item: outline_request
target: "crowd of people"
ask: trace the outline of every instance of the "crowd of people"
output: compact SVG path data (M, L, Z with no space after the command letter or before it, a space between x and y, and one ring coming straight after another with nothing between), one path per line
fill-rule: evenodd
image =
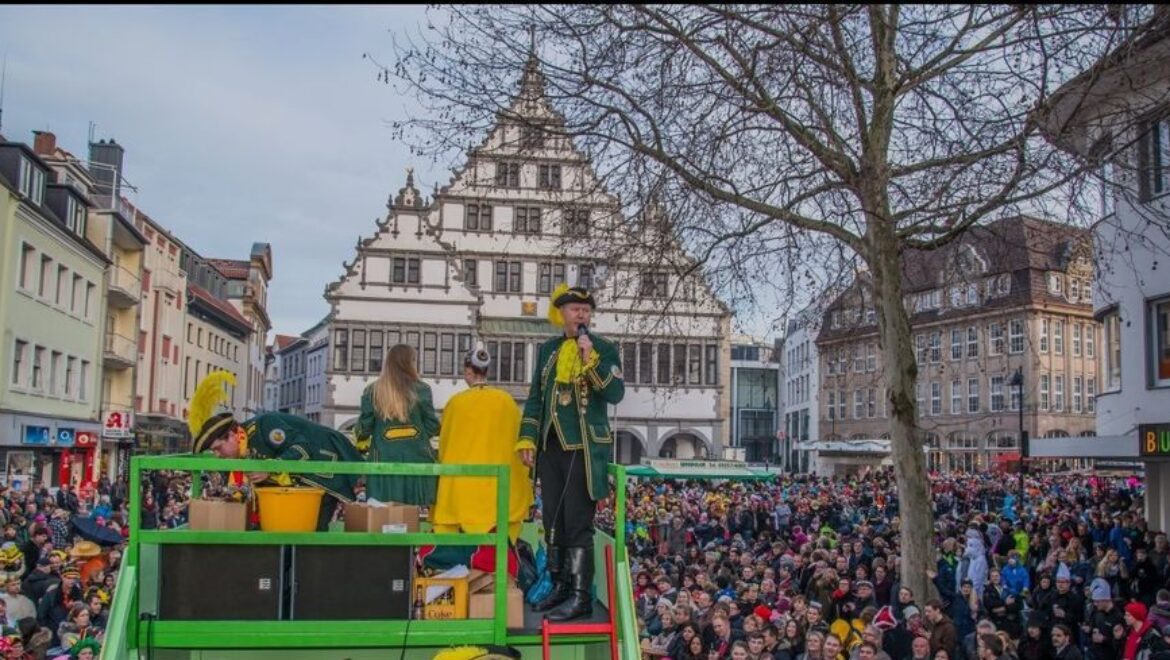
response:
M770 660L1170 660L1170 549L1164 532L1150 529L1142 516L1144 489L1139 479L1097 477L1084 474L1030 476L1022 508L1017 501L1016 480L993 474L932 474L937 561L926 571L937 594L916 594L899 579L899 500L891 471L874 471L851 477L778 476L772 482L631 480L626 528L645 658ZM597 525L612 528L613 518L603 509Z
M68 483L54 492L44 486L27 491L0 486L0 529L4 530L0 548L4 583L0 601L0 659L11 660L74 658L93 660L99 655L128 532L128 497L125 483L113 483L103 478L99 483L79 488ZM153 483L144 487L150 498L162 502L161 512L173 503L175 512L180 510L179 485L158 490ZM162 526L165 514L154 522Z

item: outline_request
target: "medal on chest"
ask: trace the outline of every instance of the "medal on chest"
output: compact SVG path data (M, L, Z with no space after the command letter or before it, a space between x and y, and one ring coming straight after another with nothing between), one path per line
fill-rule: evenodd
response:
M564 406L568 406L572 401L572 393L570 389L566 388L559 388L558 399L559 405Z

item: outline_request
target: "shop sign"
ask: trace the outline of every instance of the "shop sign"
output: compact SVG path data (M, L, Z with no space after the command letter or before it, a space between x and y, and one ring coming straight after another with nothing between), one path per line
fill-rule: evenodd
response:
M23 442L28 445L47 446L51 444L52 437L50 428L46 426L24 426L24 437Z
M1170 424L1151 424L1149 425L1139 425L1139 434L1140 456L1145 457L1170 457Z
M95 433L88 431L77 431L75 438L75 446L80 447L92 447L97 445L97 438Z
M74 444L76 431L71 428L59 428L55 437L54 445L61 447L72 447Z
M102 436L108 438L128 438L132 437L132 416L129 412L117 411L109 411L104 414Z

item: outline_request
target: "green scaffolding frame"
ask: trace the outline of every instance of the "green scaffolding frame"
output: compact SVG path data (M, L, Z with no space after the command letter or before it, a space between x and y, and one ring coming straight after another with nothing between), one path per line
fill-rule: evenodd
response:
M180 649L276 649L443 648L460 644L539 645L539 634L509 634L506 625L507 545L510 466L498 465L393 464L332 462L328 468L334 473L367 475L486 477L497 479L497 532L486 534L432 533L392 534L341 532L282 533L249 531L140 530L142 473L148 470L191 471L193 498L201 493L201 473L227 471L309 473L320 471L320 463L258 459L226 459L185 455L133 457L130 462L130 537L113 603L102 658L120 660L136 657L135 649L146 647ZM139 597L142 546L175 544L303 545L495 545L494 618L442 621L171 621L140 622ZM616 617L622 658L640 658L628 559L625 546L625 517L626 466L611 465L608 472L615 477L615 547ZM591 635L557 639L557 644L595 644L604 641L605 636Z

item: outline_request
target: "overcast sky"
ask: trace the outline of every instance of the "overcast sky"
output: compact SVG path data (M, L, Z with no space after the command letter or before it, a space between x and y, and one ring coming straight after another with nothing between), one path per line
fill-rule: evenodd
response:
M446 184L451 172L430 165L428 158L412 160L406 147L394 141L387 122L416 114L419 106L376 80L377 69L361 56L367 51L385 65L393 62L392 38L419 33L427 24L423 7L298 6L194 7L0 6L0 57L7 56L7 76L1 129L7 138L32 144L32 130L52 130L62 147L86 159L90 121L96 124L94 140L113 138L126 149L125 179L138 189L126 195L144 211L205 257L245 259L254 241L271 243L275 261L268 306L275 333L300 334L328 313L322 290L342 273L342 261L352 259L358 237L371 235L389 197L404 184L406 167L414 166L418 187L428 195L436 179ZM761 318L753 334L773 334Z
M33 130L53 130L60 146L85 159L90 121L96 124L95 140L113 138L126 148L125 178L139 190L127 195L148 214L205 257L246 259L253 241L270 242L275 256L269 308L276 332L299 335L329 311L321 292L342 273L341 261L351 259L358 235L370 236L390 194L404 185L405 168L414 165L421 188L429 194L435 176L427 161L413 162L404 146L394 143L386 121L406 116L416 106L376 80L376 70L361 54L370 52L383 62L392 62L391 33L416 32L426 19L421 7L57 7L0 7L0 56L8 56L2 130L6 138L31 143Z

